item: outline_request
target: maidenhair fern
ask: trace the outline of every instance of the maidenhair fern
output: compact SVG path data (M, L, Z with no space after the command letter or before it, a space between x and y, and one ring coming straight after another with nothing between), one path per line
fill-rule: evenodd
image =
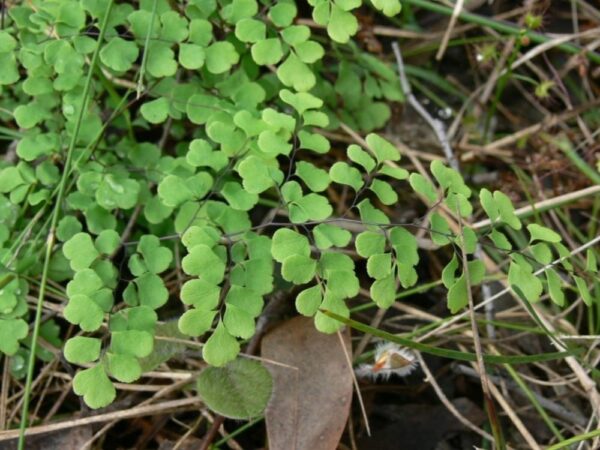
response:
M295 300L298 313L313 317L318 330L331 334L343 325L323 312L349 317L348 302L365 286L379 308L391 307L399 291L418 283L419 247L414 231L427 226L434 244L453 247L468 254L468 268L457 255L443 268L442 281L448 290L447 307L454 313L467 306L467 287L483 281L486 268L475 256L478 243L506 252L509 258L508 282L528 302L538 302L545 291L558 306L566 305L565 286L576 290L587 304L596 301L587 285L598 270L592 252L585 270L573 269L559 234L534 223L527 225L528 245L517 249L505 229L521 230L523 226L508 196L499 191L474 193L456 171L435 160L430 167L431 179L400 167L400 151L378 134L368 133L364 147L353 143L343 152L334 151L325 131L335 129L341 122L366 133L383 126L391 114L382 99L402 102L403 96L392 68L351 44L359 25L352 11L361 6L361 0L311 0L314 22L325 27L334 44L304 25L296 25L297 7L293 0L260 4L254 0L169 2L157 0L115 4L108 17L104 40L98 40L96 31L106 11L106 0L34 1L8 8L6 28L0 32L1 119L10 126L0 132L15 142L16 161L0 161L0 351L8 356L28 352L28 292L38 289L47 234L59 239L51 254L47 302L79 331L63 344L66 360L79 366L72 388L92 409L109 405L116 396L115 382L132 383L142 375L140 360L152 354L158 320L166 319L160 308L178 311L178 331L191 338L204 336L203 357L210 366L223 366L235 359L246 340L252 338L267 295L275 290L275 278L300 287ZM431 208L427 223L395 224L388 212L408 193L416 193ZM60 220L55 231L46 217L54 206L65 161L65 147L71 138L75 144ZM482 210L492 222L484 231L468 227L474 211ZM392 17L401 10L396 0L372 1L373 7ZM88 105L78 122L87 71L93 73ZM343 191L347 209L334 211L331 197ZM178 285L168 282L175 267L186 276ZM463 230L453 230L446 218L450 215L460 218ZM98 65L90 67L90 56L100 46ZM262 222L266 207L275 208L275 216ZM549 264L561 257L562 270ZM342 58L339 44L350 42ZM261 412L254 407L238 417ZM364 262L366 276L357 274Z

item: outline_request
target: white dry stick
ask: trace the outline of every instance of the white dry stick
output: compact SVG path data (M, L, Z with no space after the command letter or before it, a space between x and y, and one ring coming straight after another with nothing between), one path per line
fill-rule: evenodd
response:
M457 20L463 8L464 0L458 0L456 4L451 17L446 31L443 38L440 46L436 55L436 58L438 61L442 59L448 44L450 37L455 26Z
M527 427L502 395L502 394L494 384L489 385L491 393L513 423L527 443L529 449L536 450L540 450L539 444L537 443Z
M433 130L442 147L444 154L450 165L453 169L458 170L458 162L451 148L445 129L444 124L439 120L432 117L429 113L418 101L412 93L410 85L407 79L401 54L399 46L397 42L393 42L392 47L395 55L401 86L407 101L428 124Z
M600 36L600 29L596 28L592 28L581 33L577 33L564 35L555 37L555 38L544 43L536 46L530 50L518 59L511 65L510 69L513 70L538 55L547 51L552 48L580 38L594 38ZM500 74L500 77L508 72L508 68L504 68Z
M478 427L461 414L449 400L437 382L424 360L421 354L417 353L415 354L426 377L424 382L428 382L431 386L440 400L457 420L470 429L491 442L495 442L492 435Z
M358 400L365 424L365 428L368 436L371 437L370 427L366 410L362 397L356 376L353 369L351 357L347 349L343 338L340 331L338 329L337 334L343 351L347 362L348 368L350 371L354 386L356 390Z
M558 418L581 427L586 426L587 418L575 411L571 411L559 402L555 402L548 399L535 391L532 391L533 396L535 397L544 409L546 409ZM490 379L496 385L505 385L510 391L514 392L519 396L525 396L525 394L521 389L517 383L496 375L490 375ZM468 365L457 364L451 368L455 372L474 379L479 379L479 372Z
M517 142L524 137L536 134L543 130L557 125L573 118L588 110L595 108L600 105L600 98L595 98L584 105L576 107L572 110L563 111L562 113L546 116L543 120L535 124L526 127L512 134L503 137L481 147L476 147L485 153L493 150L501 150L504 148L508 148L513 144ZM579 145L573 150L579 150L588 144L584 143ZM594 138L598 133L598 129L591 134Z
M198 397L191 397L182 399L167 401L151 405L145 405L127 409L104 413L76 419L57 422L45 425L35 426L28 428L26 432L26 436L31 436L69 429L81 426L101 423L113 420L122 420L131 418L165 414L172 412L183 410L197 409L202 404L202 400ZM0 431L0 442L8 440L15 439L19 436L19 429L15 430Z

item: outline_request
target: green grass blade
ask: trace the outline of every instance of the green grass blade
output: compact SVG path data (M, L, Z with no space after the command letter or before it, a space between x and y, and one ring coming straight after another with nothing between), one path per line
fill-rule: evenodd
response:
M513 379L518 385L538 412L540 416L552 432L558 439L563 440L564 438L554 423L538 400L533 393L519 375L512 367L510 364L505 364L504 367L509 373Z
M600 428L590 432L578 435L568 439L562 441L547 448L547 450L558 450L569 446L576 443L586 440L592 439L600 435Z
M25 450L25 433L28 423L29 405L36 354L36 348L41 321L42 309L48 277L50 263L55 241L55 231L60 213L61 204L63 200L69 175L69 171L78 136L86 109L94 68L97 62L99 53L104 37L114 0L109 0L106 9L95 49L87 75L81 101L81 106L69 145L54 207L48 237L46 243L46 248L38 297L36 306L30 353L28 361L26 381L24 390L22 411L19 432L18 450Z
M321 310L322 313L352 328L372 335L388 341L393 342L420 352L456 360L473 362L477 360L475 353L465 352L437 347L418 342L383 331L352 319L346 318L330 311L326 310ZM572 356L573 352L553 352L534 355L520 355L516 356L496 355L483 355L484 362L494 364L522 364L562 359L568 356Z

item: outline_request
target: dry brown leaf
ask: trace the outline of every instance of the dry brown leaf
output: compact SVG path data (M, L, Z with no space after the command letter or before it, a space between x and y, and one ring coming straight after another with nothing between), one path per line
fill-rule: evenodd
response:
M304 317L296 317L284 323L265 336L262 342L262 357L294 367L298 370L270 364L266 365L274 378L273 394L266 412L266 422L270 450L329 450L337 447L349 414L353 389L351 368L348 364L338 336L322 334L316 330L311 319ZM349 355L351 352L350 332L346 331L342 335Z

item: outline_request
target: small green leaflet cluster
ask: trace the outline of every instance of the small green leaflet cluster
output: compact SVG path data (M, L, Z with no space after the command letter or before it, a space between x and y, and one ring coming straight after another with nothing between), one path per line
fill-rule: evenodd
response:
M575 268L569 259L570 252L561 241L561 236L552 230L537 224L533 223L526 226L529 237L528 246L516 250L505 234L499 229L502 225L519 231L522 227L522 223L515 214L511 201L506 195L499 191L492 193L483 188L480 193L480 203L493 225L492 230L484 236L489 238L498 249L510 252L510 263L508 273L508 280L512 288L524 299L530 302L535 302L539 300L544 292L548 294L551 300L559 306L565 306L566 302L564 289L567 285L565 281L565 275L559 272L557 265L549 266L554 261L560 258L560 265L572 278L575 283L575 290L587 306L591 306L595 301L587 281L581 274L590 279L591 283L597 288L597 266L595 254L591 250L587 252L587 262L584 270L575 272ZM540 279L535 272L543 272L544 277Z
M181 299L183 303L194 307L184 313L179 320L179 330L189 336L201 336L211 329L219 312L219 317L211 335L205 343L203 350L203 358L211 365L222 366L236 357L240 350L238 338L247 339L255 334L255 320L263 310L263 296L273 290L273 261L270 255L271 239L249 231L234 243L221 243L222 236L218 229L208 225L190 227L181 238L189 253L181 260L184 272L194 278L185 283L181 290Z
M332 85L326 85L322 91L328 108L337 109L336 95L344 99L344 108L338 113L341 120L354 128L367 132L383 127L391 117L390 102L404 102L404 96L399 84L396 72L387 65L377 58L370 54L358 51L353 46L353 51L356 62L349 60L342 60L338 68L336 82Z
M158 238L152 235L141 236L137 250L129 259L129 270L137 277L125 287L123 296L127 307L113 313L115 287L119 274L109 258L119 249L120 237L114 230L104 230L94 239L87 233L79 232L70 237L63 245L63 252L74 273L73 279L66 286L68 302L63 311L64 317L71 323L79 326L84 333L98 333L108 315L108 330L110 334L110 345L103 350L101 337L77 336L71 338L65 343L64 352L66 360L75 364L94 364L78 372L73 381L73 389L92 408L104 407L114 400L116 391L109 376L121 382L130 383L138 379L143 374L139 359L150 355L153 349L155 327L158 317L155 311L167 301L168 293L159 274L168 268L172 260L172 254L169 249L161 246Z
M35 270L37 261L34 255L29 255L17 259L14 255L14 242L11 246L11 231L18 222L18 205L14 203L7 197L0 195L0 353L11 356L10 373L17 378L21 378L25 375L24 368L25 362L28 358L30 343L27 319L28 308L27 299L30 287L24 276L31 270ZM59 329L54 320L48 320L40 328L40 336L53 345L60 346ZM50 361L54 357L52 352L38 346L35 354L44 361ZM24 243L23 247L29 248L33 243ZM61 275L55 270L54 274L58 279ZM27 166L21 164L17 170L23 169ZM10 263L12 270L7 270Z
M244 410L227 410L232 417L256 416L264 406L270 387L263 373L235 360L243 343L252 337L267 296L280 284L297 285L296 310L314 318L318 330L333 333L342 325L323 313L327 310L349 317L346 301L358 295L361 285L368 284L371 297L381 309L394 303L399 290L416 285L419 258L417 238L407 228L393 224L385 211L399 203L399 192L408 185L433 209L428 217L433 243L463 248L470 259L466 269L456 255L442 272L450 310L455 313L467 304L466 287L483 281L483 264L474 257L479 236L468 226L455 236L438 205L468 222L474 210L473 195L458 173L437 161L430 166L435 181L400 168L398 149L372 131L385 125L390 116L389 102L404 100L393 69L362 50L349 38L359 30L354 11L363 3L359 0L309 0L315 22L325 27L333 45L295 21L298 9L293 0L260 4L255 0L191 0L182 5L164 0L141 0L138 10L130 1L113 5L103 43L94 34L106 11L106 0L66 0L58 2L36 0L8 8L7 27L0 32L0 118L10 125L0 131L14 141L15 162L0 160L0 352L24 358L28 347L27 296L41 272L40 261L62 170L66 146L75 128L90 57L99 44L99 63L93 72L92 90L77 139L50 266L51 294L65 305L61 316L82 330L63 345L67 361L87 367L76 374L73 388L93 409L108 405L116 396L113 380L131 383L141 376L145 360L152 356L156 332L172 323L158 323L162 306L177 307L176 296L186 305L176 323L180 334L204 341L203 358L215 368L204 377L217 380L224 373L235 384L251 369L264 385L258 396L248 397ZM564 305L565 278L555 267L545 269L545 282L533 275L540 266L568 252L554 232L534 224L527 227L531 240L526 248L515 249L504 228L519 230L522 226L507 196L482 190L478 201L493 223L482 240L510 254L509 283L528 300L537 301L545 289L557 304ZM344 157L334 152L322 129L337 129L341 121L366 134L366 146L350 145ZM588 305L594 300L585 278L598 270L590 251L585 273L573 276L576 288ZM182 270L181 290L172 296L165 285L165 272L174 266ZM60 347L60 327L47 320L39 331L46 341ZM398 0L371 0L372 6L390 17L401 11ZM348 211L333 211L332 193L344 192ZM267 207L277 209L277 220L261 223ZM347 228L349 213L358 214L358 231ZM199 381L208 403L211 388ZM336 65L327 60L329 51L335 52ZM567 260L561 261L567 272L574 271ZM53 357L38 347L39 358Z
M491 221L491 228L478 236L473 229L464 226L461 235L453 235L447 222L438 212L433 212L430 218L431 234L432 241L441 246L452 244L471 256L476 253L478 241L509 254L508 284L520 297L529 302L539 301L543 294L547 293L552 301L559 306L565 306L566 300L564 290L566 286L564 274L559 273L557 266L551 263L558 259L564 270L572 276L577 292L588 306L592 305L594 298L584 277L574 274L574 267L569 260L570 252L562 243L560 235L549 228L533 223L526 226L529 239L527 245L515 249L504 228L520 231L523 225L517 216L511 200L507 195L499 191L491 192L485 188L480 191L479 200L481 207ZM432 205L440 201L456 215L465 218L471 217L473 207L469 199L472 193L458 172L445 166L438 161L431 163L431 172L440 186L435 186L420 174L411 174L409 180L413 189ZM448 290L448 307L453 314L468 305L468 285L474 286L482 282L485 275L484 263L478 259L467 260L468 267L462 267L462 257L455 255L442 271L442 282ZM595 285L593 274L598 273L594 251L588 251L585 271ZM544 274L544 280L537 277L540 273ZM443 195L439 197L440 190Z
M328 34L333 41L340 43L347 43L351 37L357 33L359 27L357 18L351 12L358 8L363 4L362 0L309 0L308 2L313 8L312 16L315 22L320 25L326 26ZM398 14L401 10L401 3L397 0L370 0L371 4L387 16L392 17Z
M4 285L0 291L0 351L8 355L14 355L19 349L19 341L23 339L27 336L29 331L27 322L21 318L27 313L26 295L28 288L27 283L23 280L11 277L11 279L5 279ZM4 274L5 278L8 275Z
M27 296L29 292L29 284L23 276L36 264L36 259L31 256L19 259L15 258L11 240L13 227L17 224L19 216L19 206L0 193L0 352L12 356L14 361L19 361L12 365L16 369L11 372L18 377L22 376L21 363L27 359L28 352L20 346L20 341L24 340L29 334L29 328L26 318L28 311ZM0 172L0 190L3 182L7 182ZM45 335L41 329L40 334L45 337L49 337L49 341L54 341L51 336ZM51 327L54 322L45 322ZM43 351L37 354L46 357ZM17 172L24 166L18 168L13 166ZM9 263L13 265L8 269Z

